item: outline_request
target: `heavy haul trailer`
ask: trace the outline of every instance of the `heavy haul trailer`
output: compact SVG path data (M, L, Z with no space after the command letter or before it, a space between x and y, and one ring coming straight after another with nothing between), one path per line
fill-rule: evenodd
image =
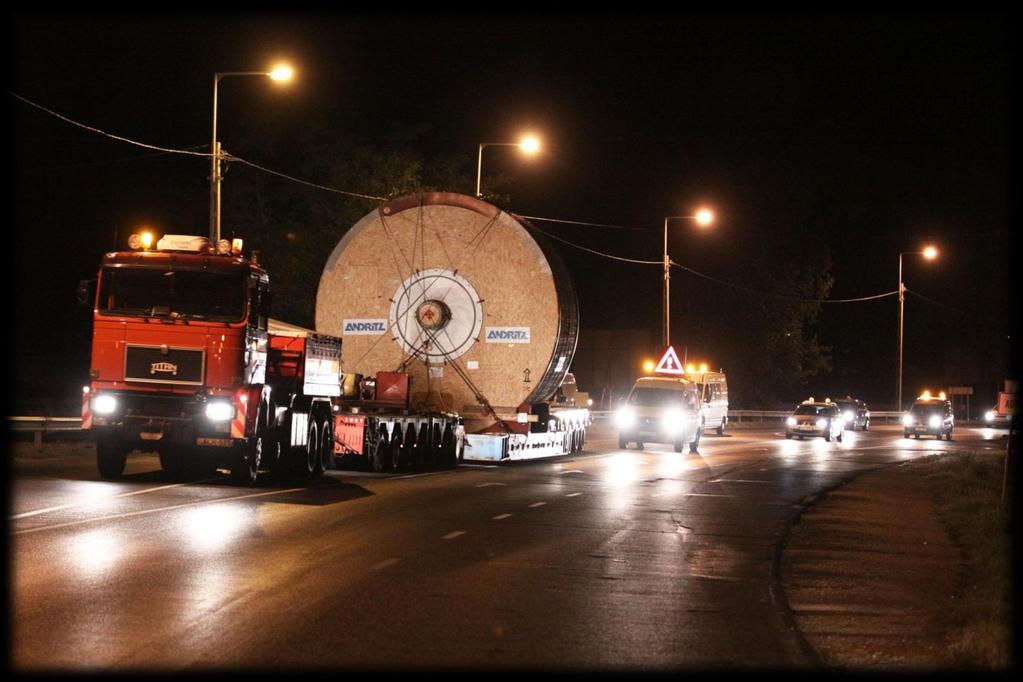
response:
M269 275L254 261L240 256L240 244L220 244L215 252L204 237L170 235L160 240L153 251L142 238L132 238L136 251L109 253L103 257L94 304L94 330L89 384L83 394L83 427L95 432L98 468L103 477L121 476L130 450L157 451L162 467L174 476L191 476L225 466L238 483L252 484L261 471L288 473L311 481L336 464L338 455L367 454L344 446L335 433L354 441L356 429L347 413L359 410L359 400L348 406L343 393L340 338L269 319ZM362 420L361 444L377 445L382 425L391 428L428 425L430 438L417 436L406 460L412 467L440 461L420 452L448 448L454 435L456 461L461 443L460 419L453 415L412 415L389 395L366 404L373 418ZM401 372L391 374L389 384L400 383ZM438 428L441 439L435 444L431 438Z
M346 231L326 261L317 292L315 328L344 339L346 372L368 375L383 367L402 368L411 378L407 405L413 413L456 413L462 417L466 434L463 460L490 462L567 454L581 450L590 418L585 399L568 395L575 384L569 373L579 330L578 305L570 276L553 246L528 221L471 196L431 191L399 198L378 207Z

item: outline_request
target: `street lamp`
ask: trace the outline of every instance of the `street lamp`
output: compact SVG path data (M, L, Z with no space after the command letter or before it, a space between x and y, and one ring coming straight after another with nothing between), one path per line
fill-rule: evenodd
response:
M519 147L522 151L528 155L532 155L538 152L540 148L540 144L539 139L534 136L530 135L517 142L501 142L481 143L478 147L478 161L476 191L476 196L481 198L481 179L482 157L484 147L491 146L510 146Z
M670 344L670 259L668 253L668 224L670 220L686 219L695 220L700 226L709 226L715 218L713 212L705 208L697 211L694 215L678 216L669 216L664 218L664 245L663 262L664 266L663 285L663 346L667 348Z
M900 252L899 257L898 273L899 279L898 285L899 315L898 369L896 407L899 413L902 409L903 365L903 337L904 315L904 292L902 259L903 255L919 254L930 260L936 259L938 252L935 246L927 246L922 251Z
M293 77L293 70L288 65L279 65L269 72L261 71L219 72L214 74L213 81L213 93L211 159L210 192L210 241L215 246L220 240L220 211L221 207L220 192L220 184L222 179L221 166L222 156L217 136L218 83L222 78L230 76L259 76L268 77L277 82L287 82Z

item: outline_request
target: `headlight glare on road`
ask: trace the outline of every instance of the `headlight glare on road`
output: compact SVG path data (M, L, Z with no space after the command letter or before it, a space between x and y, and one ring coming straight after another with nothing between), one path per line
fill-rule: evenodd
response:
M212 401L206 404L205 411L206 417L212 421L225 421L231 419L235 416L235 409L233 405L225 401Z
M620 428L628 428L633 426L636 420L635 415L631 408L625 407L621 407L615 414L615 419L616 425Z
M96 394L91 401L91 409L94 414L104 416L113 414L117 408L117 400L114 396L106 394Z
M903 421L904 426L912 426L915 420L912 416L907 414L903 416L902 423Z
M929 426L933 428L937 428L941 426L942 420L940 416L936 415L932 415L928 420Z

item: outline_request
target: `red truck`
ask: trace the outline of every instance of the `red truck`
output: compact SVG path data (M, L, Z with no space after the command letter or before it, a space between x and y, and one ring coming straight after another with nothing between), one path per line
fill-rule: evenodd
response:
M256 258L242 256L240 240L212 245L207 238L188 235L167 235L154 245L150 236L132 235L130 251L105 253L96 282L90 384L83 391L82 427L95 432L98 470L104 478L122 475L128 454L135 449L158 452L162 468L175 477L196 476L225 467L237 483L253 484L261 472L287 473L311 481L336 464L352 460L372 470L455 466L461 458L465 432L457 414L409 412L409 377L401 372L384 372L355 386L341 371L341 339L270 319L270 279Z

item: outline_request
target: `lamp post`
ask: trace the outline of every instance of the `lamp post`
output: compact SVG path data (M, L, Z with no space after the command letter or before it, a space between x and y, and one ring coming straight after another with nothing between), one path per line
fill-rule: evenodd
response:
M902 276L903 270L902 259L903 255L921 254L930 261L937 257L937 249L931 245L920 251L899 252L898 277L899 277L898 286L899 311L898 362L897 390L896 401L896 411L902 412L903 365L903 338L904 316L904 295L905 289Z
M518 147L525 153L529 155L537 153L540 148L540 142L535 136L527 136L518 142L501 142L481 143L478 147L478 159L477 174L476 193L477 199L481 197L481 175L483 148L489 146L511 146Z
M211 148L210 199L210 241L215 246L220 238L220 211L221 207L220 186L222 178L221 167L222 156L217 136L218 84L222 78L230 76L264 76L279 82L289 81L294 73L290 67L282 65L269 72L260 71L219 72L214 74L213 83L212 131Z
M709 209L700 209L695 215L679 216L668 216L664 218L663 285L663 296L662 345L667 348L670 344L670 259L668 253L668 224L670 220L689 219L694 220L703 227L713 223L714 215Z

